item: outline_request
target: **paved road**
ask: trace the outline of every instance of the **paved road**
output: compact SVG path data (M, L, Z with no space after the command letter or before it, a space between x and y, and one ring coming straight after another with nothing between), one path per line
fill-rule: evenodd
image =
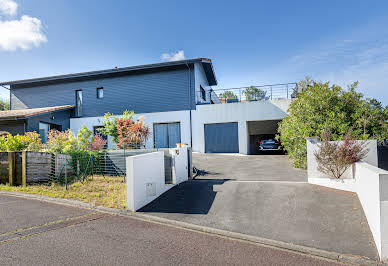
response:
M141 210L149 214L190 223L237 232L325 250L348 254L360 255L373 259L379 259L368 224L356 194L317 186L306 183L306 171L293 168L286 156L277 155L263 156L243 156L204 154L194 154L193 159L195 167L203 170L204 175L193 181L186 182L172 189Z
M45 202L0 194L0 265L190 265L223 265L228 264L249 265L337 265L336 263L318 258L273 248L196 232L144 221L129 217L117 216Z

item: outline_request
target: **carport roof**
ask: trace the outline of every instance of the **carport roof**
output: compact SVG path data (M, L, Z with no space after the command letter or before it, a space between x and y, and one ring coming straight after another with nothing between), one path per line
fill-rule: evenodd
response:
M0 111L0 120L12 120L25 119L34 116L38 115L45 114L57 111L62 111L70 109L74 109L75 105L65 105L61 106L57 106L49 107L38 108L24 109L16 110Z

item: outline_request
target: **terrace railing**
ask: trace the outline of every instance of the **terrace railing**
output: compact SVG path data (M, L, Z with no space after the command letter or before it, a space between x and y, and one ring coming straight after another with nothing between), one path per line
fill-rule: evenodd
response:
M255 86L236 88L214 90L198 92L196 96L197 104L216 103L227 103L240 102L259 101L264 100L283 99L287 99L296 98L297 92L297 83L285 83L283 84L275 84L271 85Z

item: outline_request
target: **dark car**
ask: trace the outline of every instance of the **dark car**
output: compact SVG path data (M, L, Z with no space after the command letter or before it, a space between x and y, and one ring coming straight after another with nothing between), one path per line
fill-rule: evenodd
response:
M258 142L259 144L259 150L262 151L282 151L283 149L281 142L281 141L273 139L263 139Z

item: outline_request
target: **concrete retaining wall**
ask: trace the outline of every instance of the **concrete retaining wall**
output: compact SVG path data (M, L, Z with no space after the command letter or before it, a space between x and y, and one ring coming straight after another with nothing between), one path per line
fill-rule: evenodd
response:
M317 163L315 159L314 152L319 149L319 143L313 139L307 139L308 171L308 182L314 184L347 191L356 192L358 196L362 206L375 242L381 260L388 261L388 171L378 168L377 151L377 144L375 140L368 141L367 146L369 152L366 157L360 162L355 163L346 173L342 179L336 179L330 178L317 170Z
M180 183L188 180L188 151L187 147L169 150L173 164L172 171L172 183L166 182L165 173L165 152L161 151L131 156L126 158L126 164L127 176L126 180L127 184L127 208L132 211L136 211L154 200L168 190Z

